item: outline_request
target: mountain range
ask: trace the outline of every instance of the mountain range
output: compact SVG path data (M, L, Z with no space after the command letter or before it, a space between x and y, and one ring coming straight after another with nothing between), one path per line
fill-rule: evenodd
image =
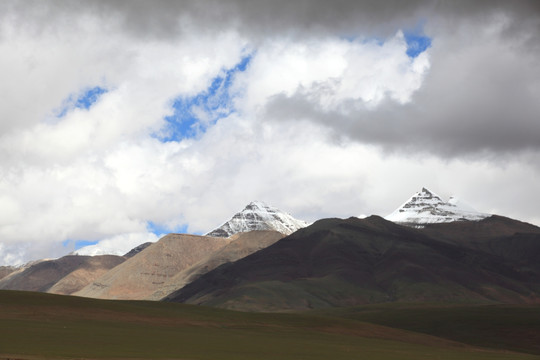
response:
M107 299L151 299L158 300L206 272L226 262L234 261L270 245L296 229L306 225L304 221L296 220L290 215L260 202L252 202L222 226L212 232L223 234L220 228L235 229L229 237L204 235L168 234L155 243L144 243L134 248L123 256L109 255L88 256L75 253L58 259L36 261L19 268L5 267L0 268L0 289L38 291Z
M167 297L167 301L173 301L251 311L274 311L351 306L371 303L394 302L474 302L540 303L540 264L537 260L540 253L540 228L503 217L493 216L474 223L457 221L445 224L432 224L420 229L398 225L377 216L367 218L331 219L320 220L268 247L233 263L229 263L209 272Z
M1 267L0 288L49 292L107 299L147 299L189 303L252 311L302 310L390 302L423 302L540 303L540 266L537 261L540 251L540 228L517 220L481 213L455 198L446 201L424 188L387 217L371 216L364 219L322 219L310 225L264 203L252 202L223 225L203 236L170 233L155 243L143 244L124 256L95 257L69 256L54 260L40 261L20 269Z

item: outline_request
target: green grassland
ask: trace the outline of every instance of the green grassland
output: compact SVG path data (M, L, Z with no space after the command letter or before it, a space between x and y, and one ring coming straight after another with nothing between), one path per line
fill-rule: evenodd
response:
M504 336L495 334L490 341L474 344L466 337L475 335L474 320L470 330L461 340L434 328L427 323L418 322L413 327L407 317L428 316L443 319L444 307L424 309L418 307L404 308L383 306L343 309L334 313L311 312L300 314L246 313L181 304L137 301L107 301L29 292L0 291L0 359L215 359L471 359L540 359L535 347L522 344L518 347L519 353L509 351L512 346L496 346L494 338ZM516 325L519 332L524 329L518 325L533 313L538 315L539 307L523 307L523 314L516 306L511 314L500 319L510 332ZM482 314L492 322L499 313L505 313L509 309L502 307ZM452 308L446 320L451 322L460 312L459 308ZM465 319L476 312L470 306L462 314ZM540 322L537 318L526 323L536 330ZM513 321L515 315L521 320Z

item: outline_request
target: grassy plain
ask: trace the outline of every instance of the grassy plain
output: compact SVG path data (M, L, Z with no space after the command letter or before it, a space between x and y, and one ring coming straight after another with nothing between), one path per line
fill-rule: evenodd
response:
M520 353L512 352L505 346L479 347L458 342L441 332L435 331L425 324L413 329L406 325L406 311L402 309L401 321L390 321L399 309L395 307L366 309L355 308L333 313L276 314L272 313L244 313L182 304L136 301L108 301L28 292L0 291L0 359L227 359L369 359L540 359L534 347L519 347ZM509 331L517 324L511 320L508 324ZM457 308L452 310L455 317L459 312ZM495 343L479 343L485 346ZM500 321L509 321L510 316ZM536 318L534 327L540 322ZM421 308L411 310L422 312ZM429 312L424 315L436 316Z
M540 355L540 305L517 305L495 304L487 305L451 304L383 304L320 311L319 313L334 316L339 316L380 325L427 334L477 346L525 352Z

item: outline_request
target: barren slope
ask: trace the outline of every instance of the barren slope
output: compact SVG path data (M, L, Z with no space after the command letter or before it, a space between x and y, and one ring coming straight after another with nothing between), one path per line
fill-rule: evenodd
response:
M89 257L84 264L67 275L54 284L47 292L57 294L68 295L80 290L116 266L124 262L126 258L112 255L104 255L100 256Z
M45 292L49 291L56 283L73 272L83 268L88 272L87 276L91 276L92 271L102 269L106 271L124 260L125 258L111 255L93 257L87 256L69 255L58 259L50 260L44 260L36 262L27 267L14 272L0 280L0 289L13 290L38 291ZM68 287L64 287L62 293L69 291ZM69 289L75 289L75 283ZM83 282L79 282L79 285Z
M11 266L0 266L0 279L1 279L12 273L16 270L16 268Z
M216 252L211 254L192 266L178 273L165 282L162 287L151 295L148 299L155 300L159 300L198 278L202 275L225 263L233 262L269 246L286 236L280 232L268 230L261 230L235 234L229 238L231 242Z
M79 296L108 299L143 299L148 297L163 286L167 281L181 271L192 266L210 254L220 249L229 243L230 239L181 234L169 234L120 265L111 270L75 294Z

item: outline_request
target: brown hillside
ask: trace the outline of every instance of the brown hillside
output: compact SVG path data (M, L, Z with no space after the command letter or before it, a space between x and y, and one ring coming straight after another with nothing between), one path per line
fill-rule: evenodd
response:
M92 269L103 268L107 270L124 260L125 258L111 255L106 257L100 256L95 257L74 255L68 255L58 259L38 261L12 273L0 280L0 289L11 290L18 290L46 292L59 281L73 272L82 269L88 269L91 273Z
M106 299L143 299L148 297L163 286L167 281L180 272L192 266L204 258L228 244L232 240L225 238L218 238L203 236L180 234L169 234L118 266L114 268L81 290L73 295Z
M80 290L116 266L124 262L126 258L112 255L103 255L101 256L94 256L89 258L84 264L61 279L48 290L47 292L56 294L67 295L71 294Z
M0 279L2 279L8 275L12 273L16 270L16 268L9 266L0 266Z
M285 235L276 231L265 230L234 234L229 238L231 242L216 252L209 255L200 261L173 276L157 291L152 294L148 299L155 300L159 300L198 278L202 275L212 270L225 263L233 262L269 246L273 244L285 236Z

